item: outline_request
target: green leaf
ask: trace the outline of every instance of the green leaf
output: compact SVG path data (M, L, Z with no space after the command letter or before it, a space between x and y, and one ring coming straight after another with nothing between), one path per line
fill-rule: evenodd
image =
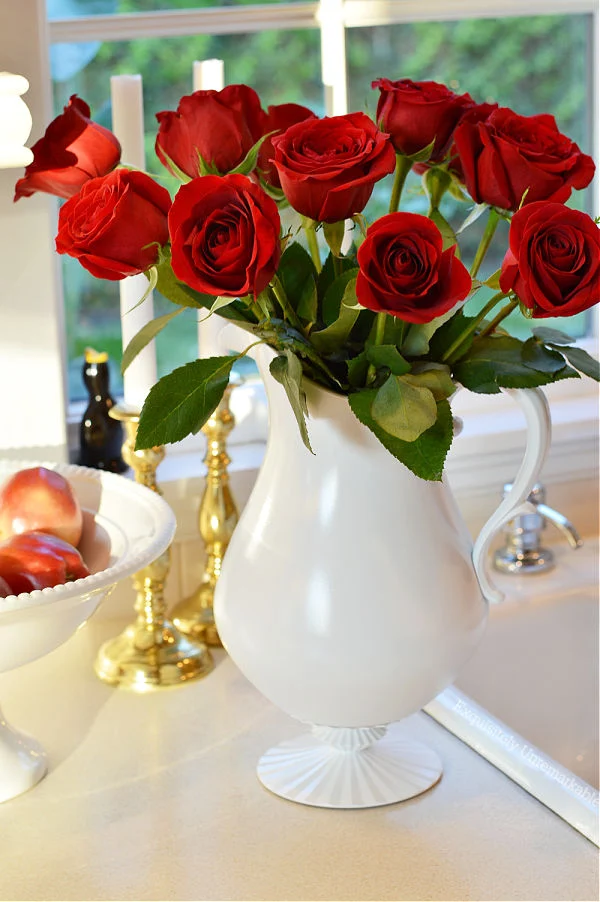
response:
M500 281L501 269L497 269L483 284L493 290L496 291L500 290Z
M305 249L297 242L292 242L286 248L281 258L278 270L278 275L290 304L302 320L310 324L316 323L318 306L316 280L317 274L313 261Z
M273 131L262 136L250 149L242 161L234 169L230 170L230 174L235 174L248 175L256 168L259 152L262 145L266 139L276 132Z
M461 234L467 228L480 218L480 217L488 208L488 204L484 203L480 203L475 205L472 209L456 232L457 235Z
M400 376L410 372L411 366L402 356L395 345L385 345L369 346L365 349L367 360L378 368L381 367L387 367L393 375Z
M157 264L157 290L170 301L182 307L211 309L215 301L215 296L198 292L176 278L171 265L170 259L166 258ZM231 303L227 306L226 318L233 321L255 323L252 313L248 310L243 302L233 298Z
M451 226L438 209L432 209L429 214L428 217L438 228L442 236L443 242L443 251L456 244L456 257L460 259L460 252L456 235Z
M142 410L137 435L136 450L179 441L190 434L198 432L218 405L228 384L231 368L240 355L235 356L217 357L196 360L176 369L159 380L151 389Z
M404 156L413 163L424 162L429 160L435 144L435 139L420 150L410 155L401 155Z
M162 149L162 153L168 165L165 167L168 169L184 184L190 182L191 178L179 168L169 156Z
M305 417L307 410L305 393L302 387L302 366L297 356L291 350L286 349L283 355L276 357L270 364L270 373L284 388L298 424L302 440L307 449L313 453L310 443Z
M465 332L474 321L476 317L466 316L461 308L452 314L450 318L439 328L435 331L429 342L429 348L430 356L435 359L441 359L444 353L454 342L459 336ZM473 335L471 335L461 347L461 352L464 353L469 349L473 342Z
M331 325L339 318L341 305L348 283L356 279L358 272L358 268L354 267L345 271L330 284L323 298L321 314L326 327Z
M343 257L338 259L334 265L334 256L329 252L322 269L317 278L317 289L319 298L324 304L327 293L330 287L338 276L336 272L335 266L341 266L343 272L351 269L355 270L354 275L357 275L357 269L356 260L351 257ZM337 317L339 310L339 303L336 308L334 303L334 309L330 318L327 309L322 309L322 317L325 325L330 325ZM342 290L340 297L344 294Z
M551 343L557 345L570 345L575 340L561 331L545 327L537 327L532 329L533 335L538 338L547 343Z
M491 335L477 340L467 356L462 358L453 368L454 378L469 390L480 393L498 393L501 387L512 388L532 388L570 377L577 377L577 373L566 365L555 373L545 373L532 369L523 362L521 355L523 344L520 340L509 336L495 336Z
M597 381L600 381L600 363L583 349L575 347L560 347L560 353L566 357L571 365L577 370Z
M437 415L436 402L430 390L422 386L410 384L406 377L390 376L377 391L371 409L372 417L379 426L391 435L406 442L413 442L436 421Z
M371 430L385 448L417 476L426 480L441 481L445 459L453 438L453 426L451 410L447 401L442 401L437 404L437 418L435 424L423 433L413 442L406 442L396 438L385 431L375 421L371 413L371 409L377 390L369 389L348 395L349 404L356 418Z
M525 341L522 347L521 356L523 362L527 366L542 373L554 373L564 368L565 364L565 360L562 354L547 348L533 337Z
M445 365L431 362L416 363L411 372L404 377L404 381L411 385L423 387L429 389L433 396L436 402L449 398L455 392L456 386L451 376L449 367Z
M348 377L349 384L355 388L359 388L365 385L368 372L369 363L365 350L352 359L347 361Z
M451 310L446 313L426 324L411 324L402 344L402 351L406 356L415 357L422 356L428 353L430 340L437 330L455 314L456 310Z
M345 223L343 220L335 223L323 223L323 231L326 242L334 256L339 258L341 255L341 249L345 233Z
M347 282L339 311L339 317L325 329L311 333L311 342L321 354L328 355L342 347L346 341L362 309L356 306L356 278Z
M125 372L132 362L137 356L173 318L183 312L183 308L178 308L173 311L160 317L155 318L144 325L131 340L125 349L123 353L121 365L121 373Z
M156 287L158 278L158 273L157 266L155 265L144 273L147 278L149 283L141 298L126 312L126 315L139 307L149 296Z

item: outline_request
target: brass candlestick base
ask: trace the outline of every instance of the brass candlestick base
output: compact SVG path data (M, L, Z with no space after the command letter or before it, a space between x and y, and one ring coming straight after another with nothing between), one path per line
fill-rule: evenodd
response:
M193 593L173 608L173 622L181 632L195 639L202 638L208 645L221 646L221 641L214 621L213 608L214 592L221 570L222 560L238 520L238 512L230 489L227 468L230 462L226 449L226 439L236 423L229 407L229 400L233 385L229 384L217 408L202 429L207 438L207 453L204 461L207 467L206 484L199 511L199 530L206 546L207 560L201 583Z
M101 647L95 662L95 672L104 682L141 692L156 688L176 685L205 675L213 668L213 660L205 644L193 641L183 636L165 617L164 585L170 568L170 548L158 558L133 576L133 583L137 594L135 604L138 619L120 635L108 641ZM156 482L156 470L165 453L164 448L160 447L139 451L134 451L140 412L119 405L112 408L109 414L125 424L126 438L122 452L124 460L133 468L136 481L161 494Z

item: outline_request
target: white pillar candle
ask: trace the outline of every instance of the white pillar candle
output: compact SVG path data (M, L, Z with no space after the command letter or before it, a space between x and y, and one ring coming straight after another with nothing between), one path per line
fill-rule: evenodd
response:
M194 61L193 66L193 90L222 90L224 86L224 61L217 59L210 59L201 61ZM205 357L221 353L218 343L217 337L224 324L218 314L214 314L204 322L199 321L208 315L206 310L200 310L198 316L198 355Z
M142 79L140 75L117 75L111 77L112 121L113 131L122 145L122 163L144 170L145 163ZM136 333L154 317L152 295L136 307L148 286L147 278L142 273L120 281L120 305L122 344L124 349ZM140 410L149 391L156 381L157 377L155 342L151 341L140 353L123 374L124 403Z

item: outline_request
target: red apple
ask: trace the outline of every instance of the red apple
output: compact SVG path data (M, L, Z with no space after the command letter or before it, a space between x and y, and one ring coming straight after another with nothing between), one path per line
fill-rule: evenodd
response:
M60 474L44 467L32 467L18 472L11 477L0 490L0 539L29 531L35 530L54 535L75 546L80 542L83 522L80 505L68 481Z
M23 592L30 592L36 589L40 589L45 587L45 583L35 575L29 573L13 559L0 555L0 571L3 575L0 578L0 598L4 598L10 595L17 595Z
M39 532L29 532L13 536L0 543L0 577L7 582L15 594L31 591L36 588L51 587L90 575L89 571L77 549L57 537Z

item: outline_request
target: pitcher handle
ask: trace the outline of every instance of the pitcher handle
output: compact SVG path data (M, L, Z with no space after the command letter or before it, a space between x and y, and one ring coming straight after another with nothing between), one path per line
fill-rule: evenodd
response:
M527 423L527 441L525 453L519 470L511 489L496 510L483 527L474 544L472 559L476 575L483 595L489 603L500 603L505 597L491 581L488 559L488 552L491 541L498 530L508 521L521 514L534 512L533 506L525 502L538 478L550 444L551 434L551 423L548 403L543 391L537 389L516 389L506 390L517 402L524 412Z

